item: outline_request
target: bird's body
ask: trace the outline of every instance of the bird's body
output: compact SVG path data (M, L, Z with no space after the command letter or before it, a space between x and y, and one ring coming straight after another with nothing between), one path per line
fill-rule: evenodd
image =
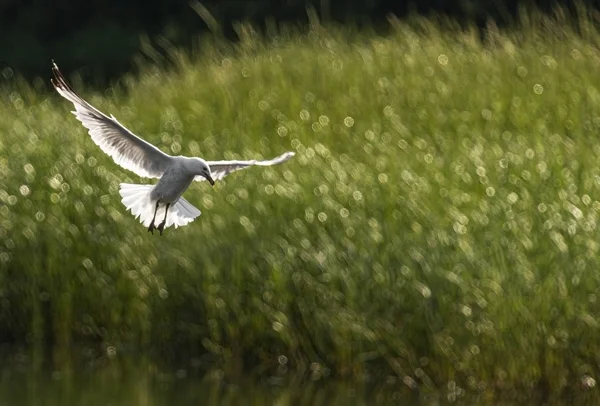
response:
M180 198L182 194L191 184L194 180L196 176L202 175L194 170L192 163L194 158L179 156L177 157L172 157L171 162L151 192L150 196L152 200L159 200L166 203L174 203Z
M201 214L201 212L180 196L191 184L196 176L201 174L193 166L195 158L179 156L170 158L170 162L163 174L155 185L139 185L122 183L120 189L124 204L145 226L150 227L156 218L160 219L166 216L166 205L170 206L170 214L164 224L163 229L173 225L177 227L188 223ZM164 205L156 207L158 202Z
M162 235L164 229L172 225L176 227L186 225L202 213L181 196L193 181L208 180L212 185L231 172L251 166L268 166L285 162L293 156L294 152L287 152L271 160L261 161L206 161L199 157L170 156L137 136L122 125L113 116L109 117L92 106L74 92L66 82L57 66L53 64L54 78L52 82L57 92L75 106L74 116L88 129L93 141L118 164L140 176L160 179L155 185L143 185L123 183L119 187L123 203L150 232L157 228ZM155 224L159 219L163 220L156 226Z

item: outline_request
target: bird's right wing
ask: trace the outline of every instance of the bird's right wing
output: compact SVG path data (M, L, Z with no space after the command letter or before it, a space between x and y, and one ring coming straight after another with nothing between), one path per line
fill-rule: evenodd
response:
M251 166L268 166L280 164L292 158L296 154L293 152L287 152L270 160L259 161L255 160L239 161L241 160L225 161L206 161L211 170L212 179L216 180L220 180L230 173L238 170L247 168ZM197 175L194 180L199 181L205 180L205 178Z
M154 146L140 138L118 122L114 116L109 117L91 105L82 98L69 86L54 61L52 69L54 76L51 82L58 93L74 105L76 111L72 112L88 131L93 141L119 165L142 177L157 178L161 176L172 161L172 157L164 153Z

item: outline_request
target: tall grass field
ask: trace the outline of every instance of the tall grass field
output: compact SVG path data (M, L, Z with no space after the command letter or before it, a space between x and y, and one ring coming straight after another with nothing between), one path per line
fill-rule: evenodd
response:
M429 20L396 21L388 35L315 25L308 31L284 31L262 36L246 27L238 44L204 40L197 53L172 52L176 67L158 68L150 64L104 91L91 90L75 75L68 80L88 101L167 153L201 156L207 160L269 158L293 149L297 157L283 165L236 172L211 187L205 182L193 184L183 196L203 212L191 225L152 235L120 204L119 182L153 183L119 167L95 145L71 112L73 106L51 91L49 82L28 85L5 70L0 105L0 338L27 351L48 347L65 351L79 345L99 346L113 356L137 351L176 365L211 363L227 373L299 373L311 379L342 378L375 380L413 389L445 388L455 394L537 389L552 395L593 390L599 377L600 329L600 34L588 17L574 22L532 14L513 29L480 31Z

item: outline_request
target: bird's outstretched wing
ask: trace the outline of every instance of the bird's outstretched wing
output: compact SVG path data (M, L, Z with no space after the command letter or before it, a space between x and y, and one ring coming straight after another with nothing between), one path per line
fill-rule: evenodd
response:
M210 168L212 177L215 181L220 180L230 173L238 170L247 168L251 166L268 166L280 164L292 158L296 154L293 152L287 152L279 156L270 160L259 161L255 160L241 161L237 160L229 161L206 161ZM196 176L194 180L199 181L206 180L203 176Z
M74 105L76 111L72 112L88 131L93 141L119 165L142 177L160 178L171 162L172 157L164 153L154 146L140 138L118 122L114 116L109 117L91 105L78 95L68 84L59 70L57 65L53 62L52 68L54 77L51 81L58 93Z

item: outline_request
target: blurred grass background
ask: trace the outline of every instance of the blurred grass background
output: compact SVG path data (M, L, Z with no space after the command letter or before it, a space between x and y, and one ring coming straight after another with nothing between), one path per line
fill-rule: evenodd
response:
M199 33L211 32L233 41L237 41L240 22L249 23L259 31L290 24L305 26L309 21L309 13L318 14L323 20L363 27L373 27L386 30L386 17L391 14L400 18L412 15L446 15L463 22L475 23L482 27L491 19L502 25L512 23L520 8L538 7L546 12L558 3L567 10L575 10L577 5L586 4L596 8L600 7L600 0L316 0L126 0L92 0L85 3L77 0L57 0L50 2L27 0L1 0L0 8L0 70L8 68L29 79L46 76L48 59L60 60L62 73L70 74L76 71L88 84L104 88L108 82L135 68L132 57L141 49L150 45L160 53L174 45L183 49L193 47Z
M126 76L105 92L91 92L75 75L69 79L90 102L166 152L214 159L267 158L292 149L297 157L282 166L252 169L231 175L214 187L194 184L184 196L204 213L188 226L153 237L120 205L119 182L144 182L116 165L98 149L69 111L73 108L41 82L29 84L6 70L0 100L0 338L28 351L66 353L75 345L95 345L116 354L141 351L162 362L184 364L193 360L221 366L226 374L302 373L316 380L326 376L397 380L411 388L452 387L455 393L538 389L554 395L593 386L598 375L599 275L600 148L596 136L600 122L599 37L591 14L572 21L557 14L551 18L542 14L523 14L518 29L460 29L451 22L421 19L393 23L392 33L386 36L334 26L323 27L315 20L307 32L282 29L264 36L243 25L237 45L204 38L201 54L172 51L173 70L144 66L139 76Z

